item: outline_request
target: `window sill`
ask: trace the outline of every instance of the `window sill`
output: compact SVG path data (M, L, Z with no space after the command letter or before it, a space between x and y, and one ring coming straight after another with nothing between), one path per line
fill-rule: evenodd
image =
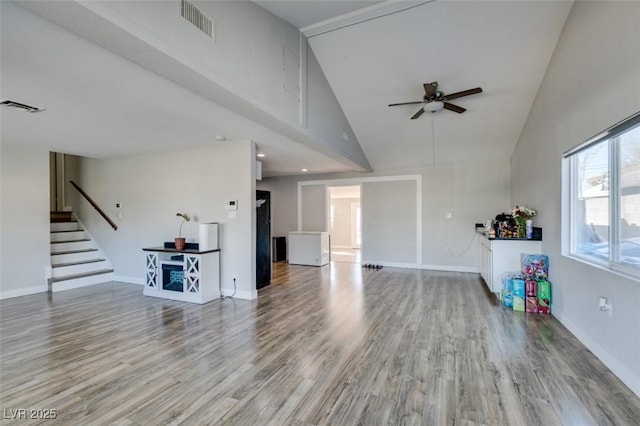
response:
M620 266L616 268L611 267L608 263L603 262L599 262L593 258L585 257L573 254L563 254L564 257L571 259L590 266L595 268L601 270L608 272L621 277L640 283L640 271L636 271L632 268L625 268L624 266Z

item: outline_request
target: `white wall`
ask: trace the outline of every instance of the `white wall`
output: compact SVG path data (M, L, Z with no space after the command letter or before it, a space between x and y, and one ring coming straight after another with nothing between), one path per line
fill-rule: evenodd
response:
M9 144L4 140L0 146L0 269L0 298L12 297L39 292L47 291L46 270L50 266L49 183L49 152L41 149L34 149L25 144ZM19 111L6 111L1 114L24 114Z
M301 188L300 217L300 231L327 231L327 189L322 183L318 185L306 185Z
M422 232L422 260L420 268L478 272L478 263L474 224L494 217L510 207L510 173L509 164L499 163L470 163L454 165L438 165L434 168L404 170L393 173L343 173L339 174L265 178L259 185L272 191L272 195L277 202L272 202L274 231L282 235L297 229L297 182L312 181L326 181L330 185L356 184L368 178L384 179L402 175L419 175L421 180L422 212L421 220ZM416 206L415 197L407 195L405 200L393 200L403 206ZM394 263L391 259L380 258L380 263ZM406 243L417 249L414 238ZM365 216L366 202L363 197L362 204L362 211ZM445 213L452 213L452 219L445 219ZM368 250L363 245L363 254Z
M474 224L483 220L495 218L496 214L506 211L510 208L510 176L509 165L501 162L491 162L449 165L436 165L436 169L423 172L423 264L436 270L446 267L469 271L478 266L476 239ZM447 213L453 214L451 219L446 218Z
M188 212L193 220L184 224L182 231L188 242L198 242L198 222L217 222L221 223L220 236L222 284L223 293L229 295L233 290L233 276L237 278L237 297L250 299L258 297L255 288L255 177L253 170L255 147L254 142L237 140L214 144L210 147L104 160L82 159L79 185L113 218L117 218L116 203L122 203L122 219L115 219L119 230L113 231L99 215L85 202L80 202L79 216L112 263L116 276L125 281L142 282L145 274L143 247L159 246L177 237L180 220L176 212ZM230 219L223 203L231 199L238 200L237 219Z
M179 55L209 70L222 85L230 89L234 87L238 94L259 105L267 108L270 112L291 123L298 124L299 112L299 30L251 2L239 1L193 2L203 13L215 21L214 41L207 37L180 15L180 0L158 2L100 2L106 13L109 9L139 25L158 39L150 43L172 55ZM293 69L284 69L285 60Z
M362 215L362 257L363 263L386 264L401 266L417 265L418 247L417 235L419 231L418 217L419 213L418 204L420 199L417 195L419 180L407 180L366 182L362 184L362 195L361 199Z
M540 210L535 222L544 228L543 251L550 256L550 277L553 284L553 314L630 387L640 396L640 317L637 310L640 305L640 283L561 256L561 164L562 154L640 109L640 2L575 2L525 127L512 158L512 197L514 202L532 206ZM599 296L607 296L614 307L613 318L598 310Z
M368 163L359 143L348 121L311 48L307 46L306 63L306 89L307 96L303 98L306 102L306 126L311 134L331 147L345 157L360 165L366 165L368 169ZM302 47L305 48L306 42Z

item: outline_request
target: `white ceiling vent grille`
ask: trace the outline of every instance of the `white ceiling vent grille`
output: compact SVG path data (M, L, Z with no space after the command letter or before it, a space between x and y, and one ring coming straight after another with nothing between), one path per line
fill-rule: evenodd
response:
M214 21L210 18L206 16L193 4L185 0L181 0L181 16L191 23L209 37L213 39L214 29Z

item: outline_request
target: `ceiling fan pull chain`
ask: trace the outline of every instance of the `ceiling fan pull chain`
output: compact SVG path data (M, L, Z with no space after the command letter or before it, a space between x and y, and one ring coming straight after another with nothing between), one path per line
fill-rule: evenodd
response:
M434 117L434 113L432 113L431 116L431 120L432 140L432 171L435 172L435 140Z

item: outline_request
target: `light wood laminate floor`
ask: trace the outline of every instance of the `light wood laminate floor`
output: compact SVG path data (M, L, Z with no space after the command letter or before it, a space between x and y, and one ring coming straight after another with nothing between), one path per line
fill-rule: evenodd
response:
M339 425L415 424L434 425L632 425L640 423L640 401L553 317L521 314L504 309L491 300L477 274L437 272L386 268L374 272L353 264L337 262L321 268L278 264L272 285L260 291L258 301L216 300L203 306L142 296L140 285L112 283L47 295L39 294L1 301L1 344L0 407L4 416L16 409L56 409L56 420L21 420L18 424L130 424Z

